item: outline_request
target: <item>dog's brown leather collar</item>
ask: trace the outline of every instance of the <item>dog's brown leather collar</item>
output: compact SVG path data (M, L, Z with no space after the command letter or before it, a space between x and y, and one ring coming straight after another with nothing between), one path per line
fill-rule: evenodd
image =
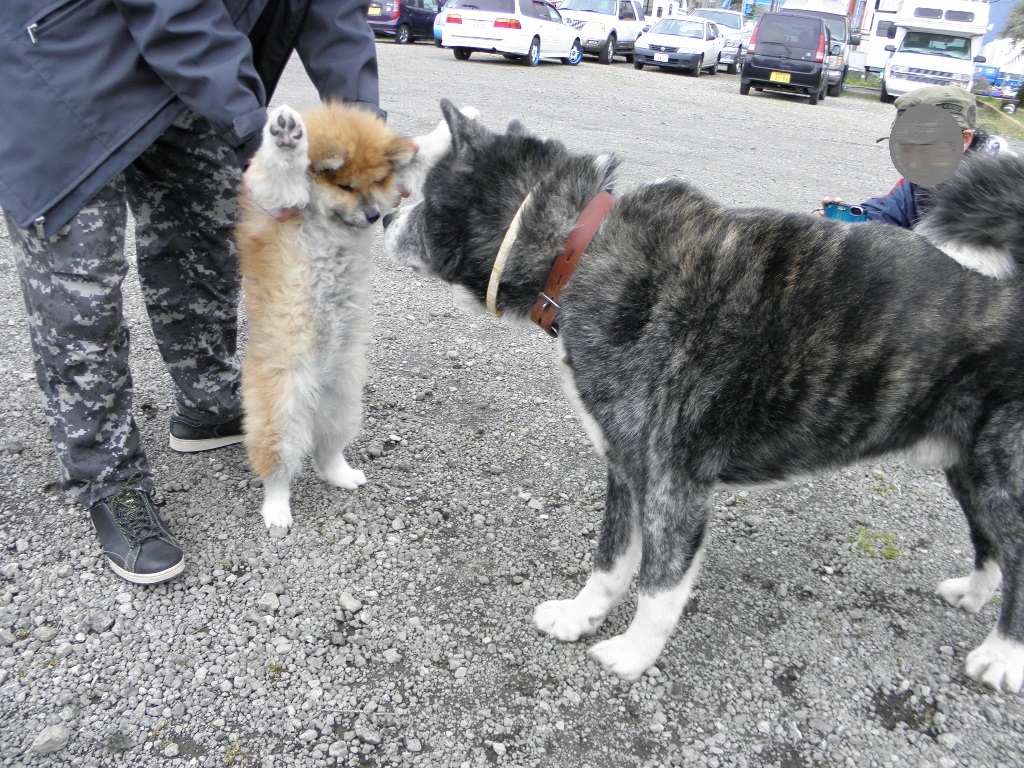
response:
M602 191L592 198L579 216L562 252L557 256L553 264L544 289L539 295L530 315L531 320L553 337L558 336L558 315L560 308L558 301L562 291L572 275L581 257L595 235L598 228L615 203L615 198L608 191Z
M280 222L286 221L298 215L300 211L300 206L293 206L275 209L268 209L255 200L250 189L246 189L246 197L269 216Z

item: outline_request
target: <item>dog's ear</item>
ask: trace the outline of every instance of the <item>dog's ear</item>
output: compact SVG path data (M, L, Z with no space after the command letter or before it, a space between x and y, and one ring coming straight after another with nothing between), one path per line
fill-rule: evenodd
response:
M413 160L417 153L418 149L417 144L409 138L396 135L392 137L385 148L384 153L385 157L392 165L395 169L400 170L408 166Z
M452 148L458 153L466 146L472 146L474 141L486 135L487 131L475 121L477 111L471 107L460 111L448 99L442 99L440 103L442 113L448 125L452 139Z
M526 126L518 118L513 118L508 124L506 131L507 134L511 136L528 136L530 133Z
M332 172L337 170L344 166L346 159L344 152L339 149L330 156L316 160L311 166L313 171L318 173L327 172Z

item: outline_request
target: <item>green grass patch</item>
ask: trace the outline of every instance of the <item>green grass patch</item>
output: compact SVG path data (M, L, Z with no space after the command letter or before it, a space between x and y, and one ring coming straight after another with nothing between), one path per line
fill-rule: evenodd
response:
M872 557L881 557L888 560L895 560L903 556L896 546L896 537L894 533L886 531L874 531L865 526L860 526L851 541L855 548Z

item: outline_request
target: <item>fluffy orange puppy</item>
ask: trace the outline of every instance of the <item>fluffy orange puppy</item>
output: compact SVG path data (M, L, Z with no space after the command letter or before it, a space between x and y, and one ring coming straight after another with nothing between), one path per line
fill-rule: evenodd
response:
M242 392L245 411L245 443L251 467L264 481L263 519L267 526L291 527L290 485L308 454L321 478L341 488L354 489L367 481L363 472L348 465L343 452L356 435L362 418L362 391L367 369L366 352L369 336L368 301L373 225L400 201L398 173L411 162L416 150L412 142L389 131L382 120L366 110L330 102L300 115L286 106L271 111L260 148L246 173L241 218L236 231L250 338L243 364Z

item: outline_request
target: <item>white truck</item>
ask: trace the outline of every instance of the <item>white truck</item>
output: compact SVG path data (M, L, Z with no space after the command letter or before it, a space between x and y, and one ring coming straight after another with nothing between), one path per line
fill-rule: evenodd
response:
M638 36L649 24L639 0L564 0L557 9L565 22L577 30L585 53L598 55L598 61L603 64L611 63L615 54L623 55L628 63L632 63L634 44Z
M902 0L889 34L894 42L884 48L891 54L884 68L880 99L887 104L911 90L930 85L956 86L969 90L973 87L976 64L986 62L985 56L980 55L983 39L989 28L989 6L987 0Z

